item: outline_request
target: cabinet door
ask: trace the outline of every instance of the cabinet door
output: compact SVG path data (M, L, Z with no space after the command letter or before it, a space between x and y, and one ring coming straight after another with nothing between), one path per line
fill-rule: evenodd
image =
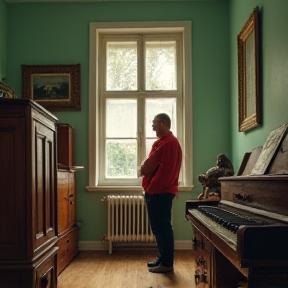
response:
M56 211L55 207L56 185L56 165L55 161L56 133L43 123L37 121L37 119L33 119L32 124L32 151L31 155L32 171L31 179L32 191L32 218L33 252L35 253L37 249L45 244L49 244L53 238L56 238Z
M20 117L18 118L0 117L0 203L0 260L13 259L26 259L26 240L25 236L26 220L25 222L26 208L24 204L26 202L26 191L25 187L26 179L25 153L26 149L25 142L25 119Z
M69 193L69 226L70 228L74 226L76 222L76 204L75 185L75 173L69 173L68 177Z
M75 173L68 171L62 170L58 170L58 234L62 234L70 229L75 226L76 222L76 208L75 185Z
M68 172L64 171L58 171L58 234L60 234L69 228L69 195L68 176Z

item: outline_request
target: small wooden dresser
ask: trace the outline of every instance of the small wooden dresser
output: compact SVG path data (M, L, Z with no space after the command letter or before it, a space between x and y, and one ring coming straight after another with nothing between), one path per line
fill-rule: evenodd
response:
M76 182L75 178L75 166L73 166L74 160L74 129L68 124L57 124L58 150L58 223L57 232L59 239L56 245L59 246L57 271L57 275L59 275L78 253L78 227L76 219L76 193L75 186Z

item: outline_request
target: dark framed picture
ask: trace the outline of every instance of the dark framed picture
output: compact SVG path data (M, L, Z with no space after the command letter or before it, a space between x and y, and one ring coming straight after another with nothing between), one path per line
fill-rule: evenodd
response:
M74 111L81 110L80 91L80 64L74 65L21 65L22 75L22 97L34 100L45 108L50 111Z
M255 127L260 126L261 122L260 96L259 63L259 49L258 44L259 40L258 17L259 12L258 7L256 7L245 24L237 38L238 42L238 89L239 131L240 132L246 131Z

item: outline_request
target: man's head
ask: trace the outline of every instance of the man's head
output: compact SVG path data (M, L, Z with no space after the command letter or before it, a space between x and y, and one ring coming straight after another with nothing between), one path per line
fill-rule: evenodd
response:
M157 114L154 118L152 126L153 127L153 131L157 131L156 132L157 137L162 137L167 134L170 130L171 125L171 121L170 117L167 114L163 113L159 113L161 114Z

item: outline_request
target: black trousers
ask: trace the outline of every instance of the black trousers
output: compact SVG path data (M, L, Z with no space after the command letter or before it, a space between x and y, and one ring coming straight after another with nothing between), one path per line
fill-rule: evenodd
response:
M173 193L166 193L151 195L145 193L145 199L147 206L148 215L152 231L155 236L157 244L158 252L158 256L161 265L169 267L173 267L174 257L174 236L172 227L171 222L171 218L172 202L175 196Z

